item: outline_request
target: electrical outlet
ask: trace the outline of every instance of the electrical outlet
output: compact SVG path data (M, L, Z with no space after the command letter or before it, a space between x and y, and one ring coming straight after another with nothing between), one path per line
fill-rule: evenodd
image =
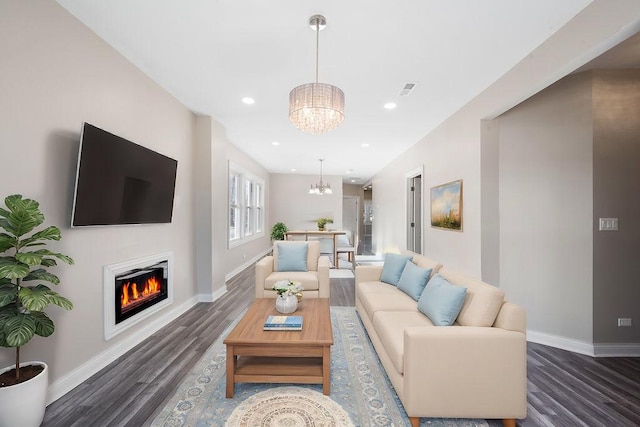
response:
M630 318L618 318L618 327L631 327L632 325L632 319Z

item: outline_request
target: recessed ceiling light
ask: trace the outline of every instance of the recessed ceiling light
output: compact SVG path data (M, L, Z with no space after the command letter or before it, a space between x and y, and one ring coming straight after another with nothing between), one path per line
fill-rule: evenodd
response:
M355 179L351 179L350 181L351 183L355 183L357 181Z
M397 104L393 102L389 102L385 104L384 103L384 108L388 110L391 110L396 108L397 106Z
M350 169L345 172L348 174L349 174L353 172L353 169Z
M272 145L277 146L281 144L277 141L273 141L272 144Z
M242 100L242 102L248 105L251 105L255 103L255 100L253 98L249 97L243 97Z
M297 169L293 168L292 167L291 172L295 172L296 170Z
M361 145L361 146L366 148L370 146L369 145L368 143L364 143L362 144Z

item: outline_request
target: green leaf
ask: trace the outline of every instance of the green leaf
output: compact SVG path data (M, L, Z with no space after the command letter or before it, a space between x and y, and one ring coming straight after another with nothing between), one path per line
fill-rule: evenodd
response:
M39 212L35 213L25 210L20 210L11 213L6 219L9 226L6 230L18 237L26 234L30 232L44 221L44 217Z
M73 306L72 302L68 299L64 297L63 297L51 289L48 295L49 302L62 308L68 310L72 310Z
M41 265L47 267L57 266L57 262L53 259L49 258L43 258L41 262Z
M9 304L13 303L18 295L18 292L16 286L12 284L2 284L0 287L0 307L3 307Z
M22 278L28 275L30 270L28 265L19 262L13 257L0 257L0 278L15 279Z
M22 287L18 294L21 302L25 308L31 312L39 312L44 310L50 303L49 295L50 289L44 285L40 285L33 287Z
M18 239L5 233L0 233L0 253L16 247L18 243Z
M27 314L20 313L6 321L3 328L6 338L6 344L11 347L22 347L31 340L35 333L36 323L33 317Z
M59 228L55 226L50 226L46 228L21 241L21 246L25 246L32 245L36 242L40 240L53 240L57 241L61 239L61 233Z
M6 218L6 217L10 215L10 211L8 211L2 208L0 208L0 217Z
M36 252L23 252L21 253L16 253L15 258L20 262L26 264L30 266L36 266L41 265L43 255L39 254Z
M42 256L42 257L46 256L55 257L69 264L74 264L74 263L73 259L66 255L60 253L56 253L51 251L47 249L41 249L31 252L31 253Z
M37 269L32 271L26 276L25 276L23 280L26 281L41 280L49 282L53 284L58 285L60 282L59 278L55 275L46 271L45 269Z
M32 312L31 315L35 322L35 334L43 337L47 337L53 334L55 330L55 327L53 322L45 313L41 312Z

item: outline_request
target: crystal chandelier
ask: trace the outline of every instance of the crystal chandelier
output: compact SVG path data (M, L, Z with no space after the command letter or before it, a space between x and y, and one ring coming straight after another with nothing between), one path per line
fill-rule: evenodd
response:
M326 83L318 83L318 59L319 33L326 25L326 18L321 15L314 15L309 19L309 24L317 32L316 45L316 83L307 83L294 88L289 94L289 117L294 126L306 133L321 134L338 127L344 121L344 93L340 88Z
M311 185L309 192L309 194L313 194L320 195L327 194L329 195L333 193L330 187L329 183L324 184L323 182L322 175L322 163L325 159L319 159L320 163L320 181L314 185Z

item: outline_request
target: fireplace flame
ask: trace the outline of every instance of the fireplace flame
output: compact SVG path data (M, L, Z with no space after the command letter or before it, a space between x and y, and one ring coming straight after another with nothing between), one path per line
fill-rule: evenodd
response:
M127 282L122 285L121 308L124 308L134 303L139 300L145 299L158 293L161 291L161 285L158 279L154 277L147 279L142 288L142 291L138 291L138 284L134 282Z

